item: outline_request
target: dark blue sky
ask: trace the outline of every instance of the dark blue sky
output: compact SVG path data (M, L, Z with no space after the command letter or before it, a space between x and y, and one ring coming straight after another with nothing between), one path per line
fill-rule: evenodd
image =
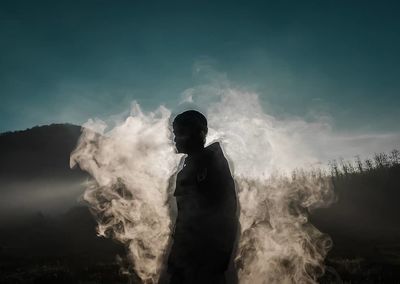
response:
M400 128L398 121L400 112L400 6L394 1L206 1L102 1L98 0L6 1L0 2L0 30L1 34L0 57L0 132L27 128L35 125L56 122L81 123L94 116L103 117L127 110L131 101L136 100L148 110L162 103L173 109L185 89L205 82L204 76L193 76L195 64L206 64L216 72L224 73L230 81L239 86L257 92L268 111L278 116L285 114L306 117L314 111L327 113L332 116L335 128L347 131L399 132Z

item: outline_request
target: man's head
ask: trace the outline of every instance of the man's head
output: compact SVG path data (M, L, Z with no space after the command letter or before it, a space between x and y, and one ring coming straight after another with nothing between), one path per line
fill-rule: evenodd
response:
M204 115L197 111L193 110L189 110L182 113L176 116L173 122L174 139L175 143L178 153L183 153L190 154L196 152L200 150L204 147L206 137L208 129L207 126L207 121Z

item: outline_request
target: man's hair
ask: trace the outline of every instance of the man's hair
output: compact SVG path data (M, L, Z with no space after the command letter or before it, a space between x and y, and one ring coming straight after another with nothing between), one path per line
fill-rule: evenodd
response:
M201 131L205 135L207 134L208 130L207 124L207 120L203 114L197 111L193 110L188 110L176 116L173 122L173 128L177 125L189 128L191 131L200 133Z

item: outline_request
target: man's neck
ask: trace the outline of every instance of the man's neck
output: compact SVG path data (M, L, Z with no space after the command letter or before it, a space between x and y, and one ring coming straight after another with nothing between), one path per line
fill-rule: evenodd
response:
M204 151L204 147L202 147L197 149L196 149L189 152L187 154L189 158L195 158L201 155Z

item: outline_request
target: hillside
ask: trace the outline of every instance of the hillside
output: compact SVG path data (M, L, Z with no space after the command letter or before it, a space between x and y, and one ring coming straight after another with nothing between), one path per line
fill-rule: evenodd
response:
M66 178L83 176L82 172L78 170L71 170L69 167L69 155L76 145L80 134L80 126L69 124L51 124L53 125L39 126L21 131L0 133L0 179L10 179L17 178L19 179L59 177Z
M96 232L96 223L88 209L80 204L79 197L84 191L82 183L88 176L78 168L72 170L69 166L69 157L79 138L81 127L69 124L54 124L43 126L38 126L22 131L8 132L0 134L0 201L0 283L125 283L126 279L119 274L120 267L116 260L116 255L125 255L124 247L111 240L97 237Z

